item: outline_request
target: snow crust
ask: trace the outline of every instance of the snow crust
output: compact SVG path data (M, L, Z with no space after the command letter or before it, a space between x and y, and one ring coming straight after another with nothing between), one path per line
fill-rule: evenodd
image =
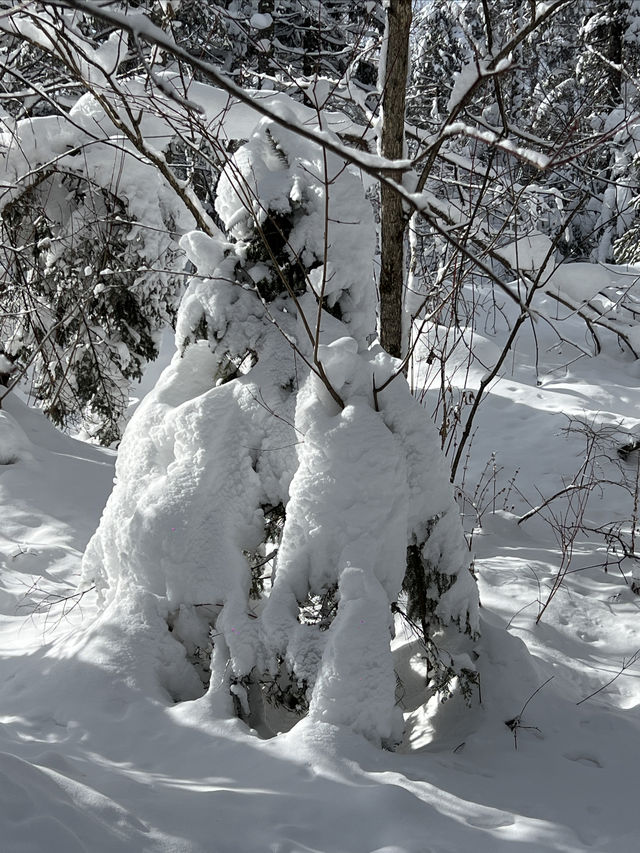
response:
M553 250L553 244L548 236L541 234L530 234L512 243L497 249L497 254L506 261L513 268L536 274L540 273L548 275L552 273L555 265L555 254Z
M0 411L0 465L10 465L32 459L31 447L31 443L20 426L10 414L4 411Z
M522 272L556 300L559 306L556 312L576 312L590 323L599 324L597 330L592 326L597 346L601 346L600 339L601 329L618 334L636 356L640 356L640 334L636 319L636 307L638 299L638 285L640 281L640 266L633 264L614 264L579 262L563 262L558 258L550 238L540 234L531 234L496 250L496 254L505 261L511 270Z

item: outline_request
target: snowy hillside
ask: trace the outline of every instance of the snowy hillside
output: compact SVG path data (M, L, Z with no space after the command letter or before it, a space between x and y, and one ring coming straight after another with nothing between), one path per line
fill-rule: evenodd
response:
M420 646L401 620L394 645L400 705L405 713L406 737L396 753L377 749L361 737L314 719L272 739L262 739L236 719L212 720L205 698L176 704L146 695L112 665L124 648L137 660L123 661L122 672L144 672L148 654L100 633L102 646L84 647L97 613L93 591L77 596L80 561L112 486L114 454L60 435L41 415L10 396L0 414L0 621L0 850L5 853L406 853L587 851L633 853L638 850L635 806L640 755L640 663L636 664L640 599L632 590L634 564L601 531L622 531L637 512L637 459L620 460L615 449L639 431L638 364L611 339L597 358L585 358L546 327L537 329L538 364L531 332L524 332L512 359L480 408L471 454L458 478L463 483L465 524L472 538L482 603L479 660L481 700L468 709L458 696L441 705L424 691L424 662ZM462 355L452 385L473 390L496 352L500 323L472 340L475 360L468 369ZM418 358L415 378L429 412L436 406L437 389L429 389ZM571 317L563 324L563 338L585 342L581 321ZM561 567L567 572L538 625L535 621ZM608 483L589 491L578 477L581 470ZM131 612L128 620L145 620L146 613ZM542 509L518 523L534 507Z

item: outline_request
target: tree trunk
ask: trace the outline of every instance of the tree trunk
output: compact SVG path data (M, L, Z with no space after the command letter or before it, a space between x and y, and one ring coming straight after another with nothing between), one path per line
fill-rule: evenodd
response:
M407 221L399 195L387 186L381 186L381 261L380 284L380 338L383 348L394 357L403 357L402 319L405 270L404 253L404 237ZM409 35L412 13L412 0L391 0L387 12L385 64L381 71L381 81L383 89L382 108L381 155L386 158L401 159L404 155L404 126L406 91L409 57Z

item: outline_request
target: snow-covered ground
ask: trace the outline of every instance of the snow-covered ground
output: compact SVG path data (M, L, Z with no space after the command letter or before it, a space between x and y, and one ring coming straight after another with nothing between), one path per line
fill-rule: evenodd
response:
M545 851L635 853L640 849L635 813L640 752L640 663L631 663L640 645L640 599L631 589L635 565L606 547L605 538L583 528L617 525L633 518L637 459L619 460L615 448L640 430L640 368L609 339L598 358L586 358L543 323L537 323L538 364L531 329L525 329L514 354L480 408L470 456L464 465L465 521L472 538L482 603L482 638L478 646L481 698L468 710L460 699L425 701L421 647L400 624L394 648L407 727L404 742L396 753L379 750L358 736L315 721L264 741L239 722L208 719L203 702L165 705L103 666L99 648L93 661L77 653L86 628L97 615L93 592L75 596L81 557L112 487L114 454L61 435L40 415L10 396L0 417L0 845L2 853L299 853L541 853ZM574 481L592 441L586 474L609 482L591 491L586 509L578 499L587 488L571 489L519 524L517 520ZM497 353L492 327L472 340L475 356L486 364ZM486 367L476 361L467 372L462 356L453 384L475 388ZM563 322L563 336L587 348L588 337L577 317ZM536 618L561 567L568 572L538 624ZM434 408L437 391L425 394L426 409Z

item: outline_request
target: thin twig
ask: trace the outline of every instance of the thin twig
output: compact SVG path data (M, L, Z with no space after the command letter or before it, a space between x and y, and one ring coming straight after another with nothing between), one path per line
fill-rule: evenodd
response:
M613 683L628 669L640 660L640 648L626 661L623 661L622 667L617 674L612 677L609 681L576 703L576 705L580 705L607 688Z

